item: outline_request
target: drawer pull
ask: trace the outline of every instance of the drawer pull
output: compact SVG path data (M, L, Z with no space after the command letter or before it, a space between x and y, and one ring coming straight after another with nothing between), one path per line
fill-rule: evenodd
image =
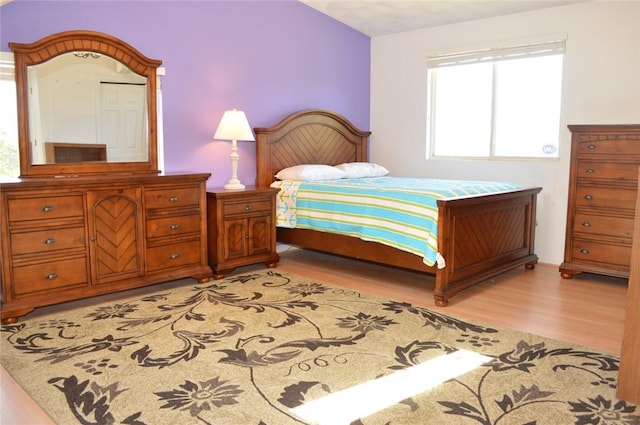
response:
M171 254L170 258L173 260L177 259L181 256L180 255L179 253L175 253Z
M593 144L588 144L587 147L589 149L596 149L597 145Z
M45 246L46 245L51 245L56 243L56 240L53 238L49 238L44 241Z
M245 212L246 210L247 212L252 210L252 206L250 205L246 205L244 208Z
M586 173L594 173L595 171L595 169L593 168L587 168L586 171Z
M584 194L584 198L588 200L592 200L593 198L594 197L590 194L586 194L585 196Z
M47 281L48 280L53 280L57 278L59 276L55 273L51 273L46 276Z
M581 224L585 227L591 227L591 223L587 221L585 222L584 222Z
M584 248L579 251L583 254L589 254L589 250L588 249L584 249Z
M176 202L178 201L178 197L179 196L173 195L169 197L169 201L172 202Z
M179 229L180 225L176 223L174 223L170 225L170 229L172 230L176 230Z
M52 212L54 209L54 207L49 205L44 205L46 206L43 206L41 210L44 212Z

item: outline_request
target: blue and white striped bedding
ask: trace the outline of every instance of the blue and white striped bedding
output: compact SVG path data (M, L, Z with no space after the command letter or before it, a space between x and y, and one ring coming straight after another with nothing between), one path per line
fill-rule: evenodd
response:
M277 198L277 227L310 229L358 237L364 240L377 242L421 256L428 266L436 265L440 268L444 267L444 260L438 253L437 240L438 236L437 221L438 217L437 199L501 192L521 188L516 185L508 183L392 177L370 178L307 182L295 181L276 181L271 185L281 189Z

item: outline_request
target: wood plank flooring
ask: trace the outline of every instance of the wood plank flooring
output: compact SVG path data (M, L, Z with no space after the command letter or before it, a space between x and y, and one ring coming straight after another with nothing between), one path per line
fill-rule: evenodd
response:
M277 271L287 272L395 300L408 302L458 317L495 326L520 330L589 347L619 355L621 348L625 314L627 280L586 274L580 275L571 280L561 279L557 266L540 264L533 270L518 268L481 284L465 290L455 296L447 307L436 307L433 301L433 278L419 273L303 250L293 250L283 253ZM0 367L0 425L47 425L55 423L24 392L4 369ZM108 299L153 291L182 283L178 281L153 287L38 309L28 317L62 310L70 305L84 305L100 303ZM260 265L239 268L235 273L261 269Z

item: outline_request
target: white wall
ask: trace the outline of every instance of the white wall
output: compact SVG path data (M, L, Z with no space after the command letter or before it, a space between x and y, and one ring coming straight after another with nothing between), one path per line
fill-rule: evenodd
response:
M393 175L444 178L509 181L526 186L542 186L543 190L538 198L536 251L542 262L559 265L563 260L569 168L570 134L566 127L570 124L597 124L640 123L640 1L596 1L536 11L372 38L371 95L371 141L370 160L386 165ZM438 53L488 47L541 38L561 33L567 36L565 60L559 160L529 161L460 161L426 158L426 103L427 81L426 57Z

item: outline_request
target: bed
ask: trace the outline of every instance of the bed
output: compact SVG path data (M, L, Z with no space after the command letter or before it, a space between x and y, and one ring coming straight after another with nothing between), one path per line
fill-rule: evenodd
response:
M538 258L534 251L537 194L541 191L540 187L509 190L488 194L449 197L437 200L437 248L446 265L440 269L437 264L428 267L421 256L379 243L341 234L305 229L277 227L277 240L282 243L427 273L435 276L434 301L437 306L446 306L451 298L462 290L517 267L534 268ZM257 170L256 183L257 187L268 187L276 180L275 175L283 169L301 164L320 164L335 165L344 163L368 161L368 143L370 132L360 130L344 117L331 111L318 109L308 109L291 114L274 126L255 129Z

